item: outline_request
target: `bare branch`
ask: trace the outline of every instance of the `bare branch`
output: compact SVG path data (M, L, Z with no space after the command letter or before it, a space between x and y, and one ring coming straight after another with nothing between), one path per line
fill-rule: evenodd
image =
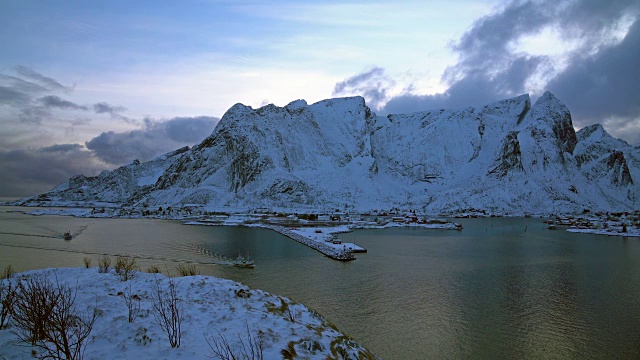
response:
M128 321L131 323L135 321L140 312L141 306L141 299L139 295L133 293L131 283L129 283L128 289L124 289L126 290L120 294L123 298L128 309Z
M184 315L177 296L176 288L174 279L170 277L168 288L166 291L161 288L160 281L156 278L155 287L155 296L152 298L153 302L154 318L165 334L168 336L171 347L174 348L180 347L181 333L181 325Z
M16 327L16 334L20 340L30 343L41 350L40 358L63 359L82 359L84 353L85 341L90 334L98 313L96 304L93 308L91 313L84 317L78 316L74 304L78 290L58 282L54 283L44 277L33 276L22 280L18 284L15 301L11 314Z
M256 360L263 360L264 343L262 338L257 330L253 336L246 321L245 323L246 331L246 336L243 338L242 334L236 333L241 347L234 349L224 335L217 331L217 336L213 336L209 337L205 336L205 340L210 349L210 353L209 357L216 358L222 360L235 360L239 359Z

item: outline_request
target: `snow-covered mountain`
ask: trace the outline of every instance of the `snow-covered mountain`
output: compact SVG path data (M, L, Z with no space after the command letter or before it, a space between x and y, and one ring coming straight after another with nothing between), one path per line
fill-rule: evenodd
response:
M533 213L599 211L623 211L637 209L639 203L640 149L612 137L598 124L575 132L569 110L548 91L532 105L527 94L481 107L456 110L437 110L381 117L374 114L360 97L329 99L310 105L299 99L283 107L269 105L256 109L238 103L228 110L210 136L192 149L182 149L146 163L134 163L92 178L76 176L47 193L25 200L30 204L59 204L70 201L146 204L152 206L202 204L211 209L238 208L277 208L317 211L336 209L372 210L396 207L434 213L474 208L499 213Z

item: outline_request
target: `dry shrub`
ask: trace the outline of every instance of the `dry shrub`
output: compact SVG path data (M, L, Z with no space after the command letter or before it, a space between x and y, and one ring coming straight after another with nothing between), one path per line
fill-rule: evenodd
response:
M86 316L79 316L74 306L77 290L57 282L53 283L45 277L32 276L22 280L18 283L15 301L12 308L11 315L16 328L16 334L20 340L26 342L39 349L43 353L37 354L41 358L64 359L82 359L86 340L89 336L98 313L97 306L94 306L93 311Z
M131 284L130 282L128 287L125 291L120 294L123 298L128 309L128 322L132 323L136 319L140 312L141 307L140 303L141 299L139 295L133 293Z
M196 265L192 264L180 264L177 266L177 270L180 276L193 276L197 275Z
M168 289L164 290L160 285L160 281L156 279L155 286L155 293L152 298L153 304L153 312L154 318L163 331L168 337L171 347L174 348L180 347L181 335L182 334L181 327L182 321L184 317L183 310L179 303L174 279L170 277L169 282Z
M118 256L114 268L115 272L120 276L122 281L127 281L133 277L136 267L136 263L135 258Z
M0 314L0 330L4 328L8 322L13 305L15 300L16 288L13 282L9 281L0 281L0 307L1 305Z
M210 349L210 353L209 357L216 358L222 360L249 359L247 360L263 360L264 358L263 352L264 348L264 342L259 333L252 334L247 323L245 321L246 329L246 334L244 338L240 333L236 334L241 345L235 348L231 346L227 338L222 334L218 332L217 336L205 337L206 342Z
M102 273L108 273L110 268L111 263L111 259L106 255L103 255L103 256L99 258L99 272Z
M1 275L0 273L0 280L3 279L8 279L12 278L15 274L15 272L11 264L10 264L6 266L3 271Z

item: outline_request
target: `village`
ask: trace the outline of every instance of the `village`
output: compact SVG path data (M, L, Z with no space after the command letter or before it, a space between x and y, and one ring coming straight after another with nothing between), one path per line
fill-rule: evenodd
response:
M212 214L199 219L185 222L190 225L254 226L273 230L291 239L318 251L331 259L342 261L348 261L355 260L354 253L368 251L357 244L343 243L335 234L350 232L354 229L369 229L408 226L434 229L457 230L462 230L462 225L441 219L430 219L410 213L386 212L370 214L353 214L336 212L331 215L270 213L234 214Z
M225 212L205 210L202 206L193 204L176 207L141 208L131 207L56 208L37 209L26 213L34 215L67 215L79 217L114 218L140 218L178 220L187 225L220 226L236 226L259 227L275 231L289 238L313 249L334 260L343 261L356 260L355 253L368 251L359 245L344 242L336 235L358 229L381 229L395 227L411 227L447 230L462 230L463 226L447 219L496 217L501 216L476 209L468 209L459 213L441 214L436 218L418 214L414 211L403 211L399 209L377 210L362 213L336 210L322 213L304 213L277 211L266 209L245 210L235 209ZM585 211L579 215L554 215L545 216L549 230L564 230L576 233L587 233L612 236L640 237L640 211L611 213Z
M560 229L576 233L587 233L612 236L635 237L640 237L640 211L626 212L606 213L598 212L593 214L586 212L578 216L566 215L567 216L556 215L550 216L545 222L550 230L558 230Z

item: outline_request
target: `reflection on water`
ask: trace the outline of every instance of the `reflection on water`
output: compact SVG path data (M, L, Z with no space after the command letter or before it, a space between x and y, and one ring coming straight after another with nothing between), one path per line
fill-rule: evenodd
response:
M384 358L640 358L640 310L637 305L640 294L640 241L634 238L620 239L547 230L538 219L463 219L463 232L409 229L366 230L340 235L343 239L363 246L370 251L349 264L332 261L312 250L271 231L251 228L187 226L171 221L109 219L83 219L47 216L36 217L6 212L6 208L0 208L0 267L11 263L18 271L43 267L82 266L82 258L90 254L136 254L142 269L153 263L165 271L175 272L176 261L196 262L199 273L228 278L300 301L324 314L341 329ZM240 254L248 254L257 261L255 270L210 264L224 258L235 258ZM60 237L64 232L79 231L72 241L64 241Z

